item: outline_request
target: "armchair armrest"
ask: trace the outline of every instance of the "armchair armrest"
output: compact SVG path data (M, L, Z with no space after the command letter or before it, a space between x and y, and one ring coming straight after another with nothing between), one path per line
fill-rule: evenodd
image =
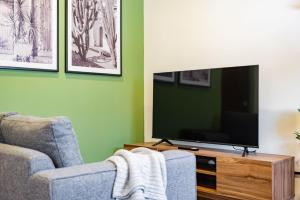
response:
M184 151L175 150L171 150L162 152L166 158L167 174L167 195L168 199L173 200L197 200L196 179L196 162L194 154Z
M30 199L39 200L82 200L80 199L89 200L113 200L111 196L116 173L116 168L112 163L107 161L89 164L88 164L50 170L42 171L35 174L31 177L29 181L30 189Z
M35 174L30 178L29 183L31 190L30 195L31 193L30 199L35 200L66 200L64 199L73 200L112 200L112 194L113 186L116 174L116 169L114 165L108 161L101 162L51 170L42 171ZM193 154L182 151L167 151L163 153L166 159L167 171L167 191L168 199L175 200L195 200L196 198L195 158Z
M33 174L39 171L49 169L55 169L52 160L46 155L40 152L33 150L11 145L4 144L0 144L0 199L7 199L5 200L25 198L24 196L28 188L27 183L28 178Z

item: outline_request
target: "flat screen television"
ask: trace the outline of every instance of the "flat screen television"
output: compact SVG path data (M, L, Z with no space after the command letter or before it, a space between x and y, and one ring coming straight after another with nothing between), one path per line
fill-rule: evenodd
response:
M253 66L230 67L222 68L205 69L159 73L155 73L153 77L153 137L162 139L208 143L257 148L259 145L258 138L258 120L259 68L258 64Z

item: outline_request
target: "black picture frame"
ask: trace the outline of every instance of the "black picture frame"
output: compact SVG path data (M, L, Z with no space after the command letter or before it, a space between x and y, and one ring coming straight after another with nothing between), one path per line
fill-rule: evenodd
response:
M94 70L96 71L90 70L73 70L75 69L73 68L77 66L72 66L71 62L73 58L72 59L73 48L70 48L72 44L73 47L73 42L72 33L73 30L70 27L72 24L70 20L70 16L73 12L70 11L71 7L71 2L74 0L66 0L65 3L65 16L66 20L65 43L65 53L66 57L65 62L65 73L78 74L100 75L114 76L118 77L122 76L123 71L122 66L122 0L115 0L117 3L119 9L117 9L119 15L117 20L119 24L119 25L116 32L117 36L117 64L119 64L115 72L111 73L110 70L106 70L105 68L101 70ZM101 0L96 0L99 4ZM86 68L84 67L78 66L78 68Z
M50 64L46 63L41 63L25 61L24 62L20 61L5 60L1 59L1 52L0 55L0 70L17 70L30 71L51 72L59 72L59 19L59 0L51 0L51 2L54 2L54 6L52 3L51 8L53 8L53 12L51 9L53 16L57 19L53 20L51 18L51 23L48 23L52 26L51 28L51 37L55 36L55 40L51 43L51 48L52 60L54 57L54 61ZM31 13L31 10L30 12L25 10L26 14ZM30 23L31 21L29 18L26 23ZM40 26L44 28L42 29L45 30L44 26L40 25ZM52 25L54 20L55 24L53 25ZM45 6L41 6L42 9ZM30 15L27 15L28 19ZM39 28L41 29L36 31L39 31L43 28ZM18 59L18 53L16 56L17 56ZM29 55L27 58L29 59ZM1 27L0 30L1 32Z

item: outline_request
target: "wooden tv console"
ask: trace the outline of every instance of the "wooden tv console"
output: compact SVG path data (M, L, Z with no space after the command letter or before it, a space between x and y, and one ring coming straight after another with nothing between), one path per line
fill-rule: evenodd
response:
M195 154L197 162L197 183L198 199L232 200L236 199L245 200L290 200L294 198L294 157L278 155L255 153L243 158L241 152L203 148L202 148L197 151L189 151ZM171 146L163 144L153 147L153 143L140 143L138 144L125 144L124 148L129 150L138 147L145 147L159 151L179 149L177 146ZM206 160L216 164L214 165L210 165L204 164Z

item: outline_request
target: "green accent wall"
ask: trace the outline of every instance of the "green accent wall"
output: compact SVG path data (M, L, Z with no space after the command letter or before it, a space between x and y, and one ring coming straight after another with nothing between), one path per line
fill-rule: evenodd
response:
M54 116L61 115L68 116L71 120L75 129L83 157L86 162L92 162L102 160L111 155L117 148L121 148L124 143L143 142L143 132L144 120L143 107L144 103L143 90L144 79L143 68L144 62L143 57L144 53L143 36L143 0L122 0L122 46L123 76L119 77L96 75L65 74L64 70L65 64L65 29L66 25L65 20L65 2L60 0L59 3L59 37L60 41L59 48L59 63L60 73L5 70L0 70L0 112L5 111L16 111L22 114L41 116Z

